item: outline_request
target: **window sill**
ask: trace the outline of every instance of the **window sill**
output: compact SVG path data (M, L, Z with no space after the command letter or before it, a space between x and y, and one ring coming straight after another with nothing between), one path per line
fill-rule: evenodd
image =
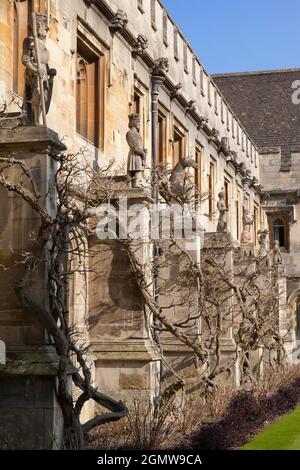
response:
M155 23L153 23L151 24L152 28L155 32L158 31L158 28Z
M95 143L93 143L93 142L89 140L78 132L76 130L76 137L80 139L90 146L99 151L100 150L99 146L95 145Z
M142 6L138 5L138 9L143 15L145 12L145 11Z

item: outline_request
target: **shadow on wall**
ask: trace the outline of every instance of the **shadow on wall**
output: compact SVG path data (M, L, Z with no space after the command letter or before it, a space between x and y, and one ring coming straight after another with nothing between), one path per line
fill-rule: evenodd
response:
M112 242L108 244L98 244L92 247L92 254L90 264L91 273L89 279L89 327L92 335L98 335L101 329L111 336L119 336L124 332L130 333L135 332L141 327L143 304L140 293L130 269L129 260L126 252L118 243Z

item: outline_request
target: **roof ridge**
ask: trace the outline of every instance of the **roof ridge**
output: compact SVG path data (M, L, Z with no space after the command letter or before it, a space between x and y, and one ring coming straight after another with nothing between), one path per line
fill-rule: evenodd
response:
M269 74L279 74L283 73L300 72L300 68L289 68L287 69L280 69L266 70L256 71L238 72L222 73L216 74L212 74L210 75L214 78L223 77L251 75L257 75L262 74L260 75Z

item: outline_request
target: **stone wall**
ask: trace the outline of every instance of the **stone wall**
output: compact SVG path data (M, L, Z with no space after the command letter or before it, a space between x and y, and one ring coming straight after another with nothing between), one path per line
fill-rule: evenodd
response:
M55 389L58 360L50 338L36 318L23 310L15 292L16 285L24 275L23 255L31 250L40 226L40 220L38 216L22 198L3 189L1 193L0 206L0 263L10 269L1 271L0 296L0 338L6 345L6 365L0 365L1 410L0 417L0 447L7 445L11 448L50 448L59 446L62 435L62 417L55 396ZM45 204L51 215L53 212L53 185L51 186L53 171L47 152L48 146L63 148L55 134L42 127L28 127L15 130L0 129L0 154L7 156L13 153L31 169L36 188L45 199ZM30 293L38 304L46 309L48 304L48 278L45 264L41 263L34 273L29 288ZM18 182L18 170L10 169L7 172L12 181Z

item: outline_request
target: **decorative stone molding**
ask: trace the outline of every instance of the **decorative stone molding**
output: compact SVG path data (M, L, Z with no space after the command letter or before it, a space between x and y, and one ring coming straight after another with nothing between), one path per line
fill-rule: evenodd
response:
M174 89L171 93L170 96L171 100L173 100L179 96L179 90L183 89L182 88L182 83L180 82L176 85L175 85Z
M185 114L196 112L196 101L194 100L190 100L188 104L188 105L185 110Z
M169 62L167 58L163 57L162 58L158 58L154 63L152 70L152 75L157 76L161 76L163 77L168 73L169 69Z
M198 130L202 130L204 127L205 125L206 127L209 121L209 119L203 116L199 116L199 122L197 128Z
M220 147L219 152L221 152L226 156L230 156L231 154L229 139L228 137L222 137L221 139L221 143Z
M136 43L133 48L132 55L135 56L143 56L145 52L148 47L148 41L147 37L141 34L139 34L137 38Z
M125 28L128 22L128 18L126 12L120 9L118 9L115 15L110 22L109 27L112 34L115 34L116 32L121 30Z

